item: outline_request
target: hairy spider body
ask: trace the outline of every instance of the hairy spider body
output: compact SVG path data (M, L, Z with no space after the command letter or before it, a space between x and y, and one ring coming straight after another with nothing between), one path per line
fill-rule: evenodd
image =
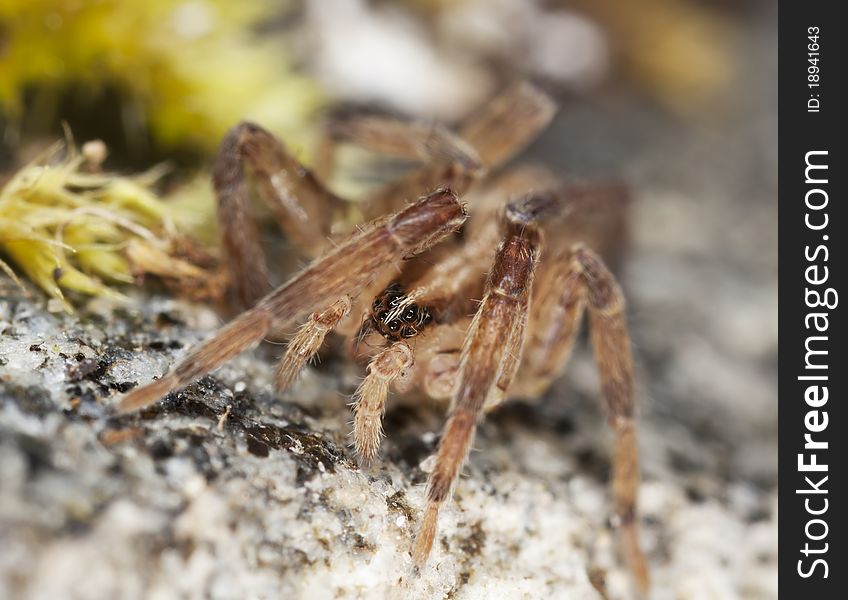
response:
M624 556L641 590L648 589L648 568L638 542L636 503L639 474L634 418L633 369L621 290L601 258L623 238L625 191L618 185L561 183L548 172L527 168L499 169L545 127L554 113L553 101L531 86L521 83L495 99L454 133L442 128L379 117L342 116L329 123L314 173L295 160L282 144L258 125L245 122L233 128L222 143L213 176L234 300L247 310L190 353L166 375L127 394L117 406L121 413L139 409L207 373L248 348L301 322L278 366L276 379L279 390L288 388L331 331L350 338L353 355L367 357L366 375L353 395L355 449L364 462L376 458L382 436L382 419L390 389L403 393L417 387L432 398L449 400L448 416L429 482L426 503L412 551L415 564L422 568L432 550L440 507L449 499L482 416L511 397L539 397L562 372L587 312L606 412L615 437L612 490ZM340 142L356 143L373 151L420 160L423 165L373 193L357 207L367 222L346 236L327 243L350 206L321 183L332 168L334 145ZM280 287L271 291L249 195L251 182L300 253L315 259ZM408 206L404 201L436 189ZM462 238L450 235L464 225ZM374 343L359 343L373 335Z

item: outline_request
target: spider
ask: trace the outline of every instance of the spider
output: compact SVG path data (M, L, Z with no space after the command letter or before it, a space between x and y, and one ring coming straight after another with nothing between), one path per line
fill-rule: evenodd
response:
M276 138L256 124L245 121L232 129L222 142L212 175L234 300L246 310L197 347L168 373L122 398L117 407L122 414L140 409L195 380L267 337L299 325L275 373L279 390L286 390L332 330L350 339L349 352L368 360L366 375L353 396L355 450L366 463L376 457L383 433L381 425L390 386L402 394L417 388L432 398L449 400L449 408L412 553L417 569L425 566L436 534L439 509L450 497L482 416L511 397L539 397L563 370L586 312L608 419L614 435L612 490L623 555L640 589L648 589L648 568L637 538L636 507L639 473L634 415L633 371L622 291L600 256L611 251L624 232L625 189L610 183L560 183L551 174L532 167L502 168L548 124L556 110L552 100L528 82L508 88L454 132L442 127L379 116L348 113L329 119L314 172L298 162ZM341 239L332 229L353 207L322 184L339 143L354 143L372 151L417 160L422 164L355 205L365 223ZM267 267L249 197L255 187L288 237L312 262L278 288L270 291ZM404 200L434 189L410 204Z

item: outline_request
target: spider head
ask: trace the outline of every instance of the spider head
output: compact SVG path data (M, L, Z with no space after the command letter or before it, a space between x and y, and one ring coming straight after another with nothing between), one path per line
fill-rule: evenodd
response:
M416 304L413 299L408 296L400 285L395 282L390 285L379 295L375 299L372 305L371 321L375 329L386 338L392 341L398 341L414 337L433 320L429 308Z

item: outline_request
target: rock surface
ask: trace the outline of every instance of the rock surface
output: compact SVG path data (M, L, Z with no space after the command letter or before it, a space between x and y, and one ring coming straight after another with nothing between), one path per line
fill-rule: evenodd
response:
M610 437L593 402L594 372L588 352L582 350L573 365L571 385L558 388L574 402L508 406L482 427L470 466L442 520L431 569L419 577L412 576L409 549L422 504L428 457L434 450L440 422L438 410L399 407L389 412L383 461L360 469L347 445L349 415L344 395L355 382L356 371L339 361L308 374L292 393L278 399L271 389L271 354L261 350L241 358L138 416L109 419L103 407L120 392L159 373L217 322L211 311L155 297L140 307L107 313L100 325L91 311L84 319L52 315L28 301L0 302L2 402L0 410L0 513L2 597L17 598L272 598L444 597L449 598L630 597L629 582L616 557L606 482ZM641 497L644 542L651 555L657 598L771 597L776 532L772 497L755 482L737 480L709 447L722 441L696 438L685 426L643 424L646 477Z

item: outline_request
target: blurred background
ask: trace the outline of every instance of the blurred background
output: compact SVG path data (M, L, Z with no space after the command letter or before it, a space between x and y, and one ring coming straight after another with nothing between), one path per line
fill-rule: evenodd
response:
M540 162L566 178L623 179L633 190L630 239L616 269L628 297L637 364L645 479L674 483L689 503L733 516L717 520L713 538L658 532L652 548L667 560L660 578L669 598L776 598L777 112L776 3L765 0L437 0L241 0L1 0L0 13L0 259L5 297L24 297L54 314L84 311L84 298L123 297L154 275L180 295L207 301L218 296L213 198L207 170L224 131L243 118L255 119L280 137L307 164L314 154L322 114L340 104L376 108L427 121L455 124L509 83L527 77L555 96L561 107L553 124L519 160ZM566 444L588 466L606 461L605 443L588 440L604 423L592 397L597 384L589 350L582 347L558 389L573 401L507 408L481 431L482 446L495 446L507 427L569 422L588 433ZM353 174L364 160L353 153L333 185L342 190L362 189ZM642 501L648 515L662 516L650 496ZM701 557L697 565L679 557L688 550Z
M83 138L99 137L108 142L115 158L130 164L178 156L183 159L207 157L225 130L240 118L250 117L300 143L321 106L340 101L377 104L410 115L447 122L458 120L514 78L530 77L569 98L586 100L594 95L638 94L682 118L704 118L721 109L740 60L734 45L766 2L725 3L718 0L647 0L636 5L627 1L409 0L398 2L323 0L312 2L247 0L236 4L216 0L132 2L117 0L63 2L7 0L2 6L3 42L0 106L4 117L4 160L8 164L20 159L30 145L62 135L61 122L66 121Z

